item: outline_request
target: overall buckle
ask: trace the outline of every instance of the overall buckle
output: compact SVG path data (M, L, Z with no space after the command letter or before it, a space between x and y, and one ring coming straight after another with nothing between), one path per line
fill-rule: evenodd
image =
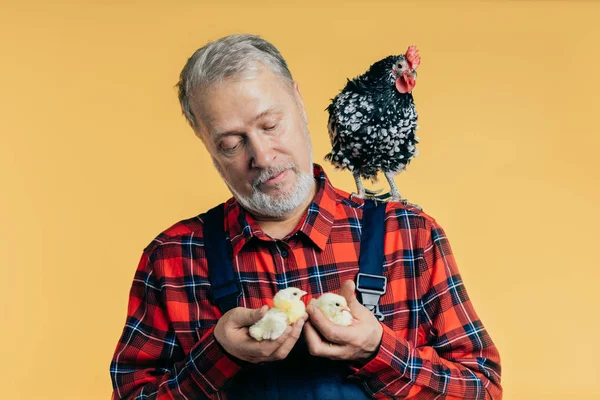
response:
M357 278L356 289L361 295L362 304L372 312L380 322L384 320L384 316L381 312L378 304L381 296L386 293L387 278L383 276L362 273L358 273ZM382 289L375 289L371 286L368 288L364 287L366 278L372 281L377 279L378 283L372 282Z

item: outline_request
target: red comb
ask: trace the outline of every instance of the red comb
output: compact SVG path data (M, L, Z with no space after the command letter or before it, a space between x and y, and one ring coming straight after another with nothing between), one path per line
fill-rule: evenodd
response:
M409 64L410 69L413 70L417 69L420 63L420 57L417 50L416 46L410 46L407 51L405 55L405 57Z

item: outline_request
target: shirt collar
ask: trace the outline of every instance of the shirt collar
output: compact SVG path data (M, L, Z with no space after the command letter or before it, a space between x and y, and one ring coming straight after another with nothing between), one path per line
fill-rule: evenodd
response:
M317 186L317 190L312 202L296 227L286 236L285 240L297 233L301 233L315 244L319 249L324 250L330 234L334 219L336 202L336 192L327 177L322 167L314 163L313 172ZM250 213L245 210L234 198L230 198L225 205L226 228L229 233L234 258L245 245L254 238L261 240L273 241L268 235L264 233Z

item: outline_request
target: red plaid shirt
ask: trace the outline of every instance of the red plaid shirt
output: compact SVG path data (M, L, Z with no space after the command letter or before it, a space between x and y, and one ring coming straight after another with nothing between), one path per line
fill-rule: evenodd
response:
M461 399L501 399L499 353L475 312L460 276L446 234L434 219L416 208L394 202L387 204L384 273L388 279L387 293L380 298L380 307L384 316L382 342L377 355L361 368L353 367L354 375L364 381L376 398ZM221 388L246 364L224 352L212 333L221 313L208 299L210 286L204 249L201 216L178 222L162 233L144 250L136 272L131 290L126 323L112 360L110 372L114 388L113 396L118 399L179 399L224 398ZM235 272L242 288L239 306L258 309L280 289L293 285L308 292L307 300L322 293L339 290L341 283L357 276L361 233L362 201L349 199L348 194L333 187L320 166L314 165L318 189L312 204L296 228L282 240L273 239L262 232L255 220L232 198L226 203L224 227L232 246Z

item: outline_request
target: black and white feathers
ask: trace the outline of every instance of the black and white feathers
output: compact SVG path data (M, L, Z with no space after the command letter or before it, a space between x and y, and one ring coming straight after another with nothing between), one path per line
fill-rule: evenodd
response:
M349 170L355 175L360 198L365 195L360 178L375 180L379 171L384 172L392 188L391 193L394 200L401 200L391 177L403 170L418 153L416 146L419 138L415 135L418 117L413 99L412 92L416 79L416 69L420 62L416 48L412 45L404 55L390 56L375 63L362 75L348 81L345 87L332 101L327 110L329 114L328 128L332 149L324 158L329 161L337 168Z

